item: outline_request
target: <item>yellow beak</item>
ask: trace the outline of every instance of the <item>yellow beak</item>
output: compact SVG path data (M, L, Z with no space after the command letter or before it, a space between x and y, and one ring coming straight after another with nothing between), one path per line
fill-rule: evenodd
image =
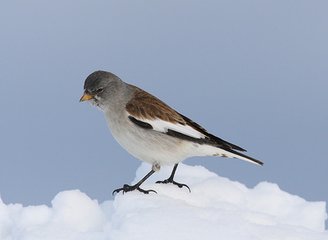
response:
M87 101L94 98L95 97L85 92L80 99L80 102Z

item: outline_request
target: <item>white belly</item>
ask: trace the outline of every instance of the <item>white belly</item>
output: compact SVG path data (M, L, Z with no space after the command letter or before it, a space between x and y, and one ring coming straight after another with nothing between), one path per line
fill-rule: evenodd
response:
M172 165L194 155L190 151L194 144L175 138L153 130L144 129L136 125L129 120L127 116L123 116L115 118L106 113L106 119L113 136L119 144L131 154L138 159L152 164L156 163L162 165Z

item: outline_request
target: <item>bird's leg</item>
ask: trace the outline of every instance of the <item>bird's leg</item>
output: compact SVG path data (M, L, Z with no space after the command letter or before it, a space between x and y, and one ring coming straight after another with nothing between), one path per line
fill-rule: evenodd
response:
M161 181L157 181L156 183L165 183L163 184L171 183L178 186L180 188L184 187L188 188L189 192L191 192L191 191L188 185L176 182L173 180L176 170L178 166L178 163L174 165L172 172L169 178L165 180Z
M140 188L140 185L147 179L155 172L154 168L152 168L152 170L137 183L136 184L131 186L132 185L124 184L122 188L115 189L112 193L114 195L116 193L120 193L118 192L123 191L123 194L127 192L128 192L132 191L137 190L145 194L149 194L151 192L157 193L156 191L152 190L145 190Z

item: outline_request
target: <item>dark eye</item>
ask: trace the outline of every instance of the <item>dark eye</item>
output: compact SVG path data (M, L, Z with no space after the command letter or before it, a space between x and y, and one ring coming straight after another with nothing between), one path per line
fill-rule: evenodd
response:
M97 95L98 94L100 93L103 92L104 89L102 88L100 88L95 91Z

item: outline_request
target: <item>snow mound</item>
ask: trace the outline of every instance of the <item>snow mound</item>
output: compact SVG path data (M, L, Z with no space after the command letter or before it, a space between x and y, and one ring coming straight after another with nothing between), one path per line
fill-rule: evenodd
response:
M159 194L152 193L147 195L137 192L116 195L114 201L107 201L100 204L95 200L90 199L87 195L77 190L60 192L53 200L51 208L45 205L24 207L20 204L6 204L0 201L0 240L46 240L50 239L73 240L103 240L114 239L120 240L141 239L174 240L193 239L274 240L290 239L305 240L328 239L328 233L325 229L326 210L325 202L308 202L303 199L280 190L276 184L262 182L251 190L242 184L219 176L199 166L192 167L180 164L176 180L188 184L193 192L168 184L152 184L157 180L162 180L168 177L171 169L165 168L143 185L143 189L155 189ZM143 163L137 171L136 179L139 179L149 171L150 166Z

